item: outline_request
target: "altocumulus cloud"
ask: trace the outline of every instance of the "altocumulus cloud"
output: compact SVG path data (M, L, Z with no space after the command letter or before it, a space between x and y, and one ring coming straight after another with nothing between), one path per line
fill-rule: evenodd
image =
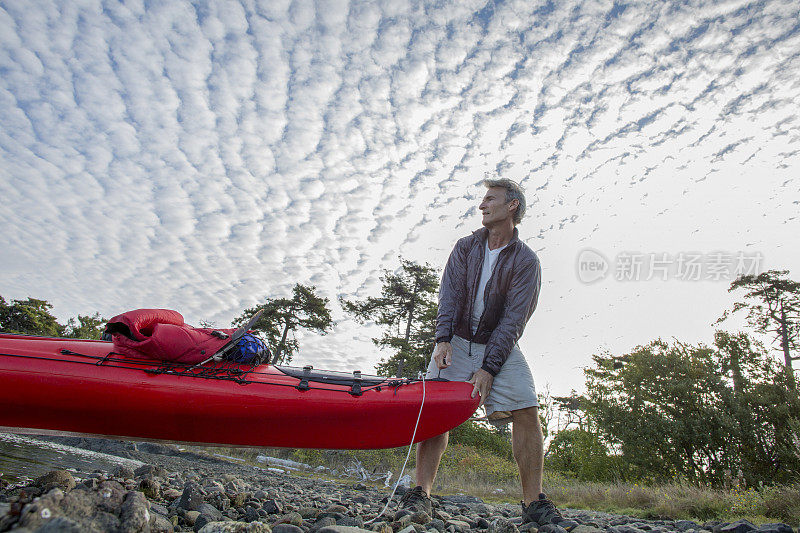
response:
M523 340L529 357L555 354L570 345L570 365L584 364L598 344L626 347L649 340L628 333L585 340L579 329L614 319L572 310L586 305L572 278L562 272L586 242L613 251L687 246L735 249L749 243L773 257L775 267L798 266L798 253L776 244L797 229L800 66L800 8L795 1L632 2L628 3L494 1L448 2L356 1L220 2L4 2L0 7L0 292L6 298L33 296L51 300L62 317L98 310L108 316L131 307L175 307L191 321L211 320L221 325L262 298L287 294L294 282L313 283L334 303L337 331L325 339L305 334L300 359L320 366L368 368L380 358L368 340L373 331L355 327L335 304L337 296L362 297L377 291L382 268L397 268L399 256L442 265L454 239L476 228L482 178L497 174L519 180L528 189L529 216L520 231L542 258L547 278L537 321ZM648 293L646 285L605 294L605 305L624 313L627 298ZM548 323L568 320L579 325L549 336Z

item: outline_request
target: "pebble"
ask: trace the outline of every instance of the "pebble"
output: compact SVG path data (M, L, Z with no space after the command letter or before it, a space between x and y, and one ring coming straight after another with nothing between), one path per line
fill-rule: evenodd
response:
M295 525L287 524L276 524L272 529L272 533L304 533L304 530L300 527Z
M796 533L790 525L779 523L756 526L744 519L733 522L709 521L703 524L688 520L646 520L597 512L562 509L566 520L556 525L523 523L519 505L492 505L468 494L439 497L433 513L399 511L395 499L382 517L375 519L384 506L387 491L362 484L344 484L303 478L222 461L202 460L198 454L182 459L176 452L170 455L161 446L157 455L142 454L132 457L145 463L134 471L123 465L110 472L97 472L80 476L78 481L67 469L50 472L22 487L3 485L0 489L0 531L20 529L47 533L51 531L102 531L171 533L192 531L203 533L703 533ZM128 455L135 453L129 448L123 448Z

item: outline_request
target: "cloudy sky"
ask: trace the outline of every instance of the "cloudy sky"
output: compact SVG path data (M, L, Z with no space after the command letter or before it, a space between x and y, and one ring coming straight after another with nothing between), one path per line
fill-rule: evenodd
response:
M442 266L455 240L480 227L481 179L498 175L518 180L527 191L528 216L519 227L522 239L540 255L544 278L539 307L520 342L540 387L561 394L582 386L581 368L603 349L619 353L656 338L710 342L713 322L733 300L726 290L736 273L786 268L799 279L800 139L800 5L794 0L680 2L402 1L80 1L0 0L0 294L7 299L33 297L50 300L59 319L98 311L106 317L137 307L164 307L179 310L189 322L212 321L221 326L266 297L287 296L295 282L313 284L332 301L337 325L329 336L301 335L298 363L345 370L369 370L382 357L369 340L378 330L356 326L335 301L377 294L382 269L397 269L400 257Z

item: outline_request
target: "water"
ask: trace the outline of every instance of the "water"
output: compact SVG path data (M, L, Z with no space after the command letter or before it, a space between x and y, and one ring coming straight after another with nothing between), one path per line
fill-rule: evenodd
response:
M127 465L134 469L142 465L142 462L134 460L37 439L35 436L6 433L0 432L0 474L5 481L14 482L35 478L52 470L59 469L68 469L80 477L96 470L112 471L118 465Z

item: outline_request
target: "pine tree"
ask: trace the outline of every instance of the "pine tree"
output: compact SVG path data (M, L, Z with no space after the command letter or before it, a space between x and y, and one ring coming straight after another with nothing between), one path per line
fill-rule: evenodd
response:
M384 327L384 334L379 338L373 338L373 342L379 346L390 348L395 352L376 366L377 373L386 375L395 373L399 376L415 377L419 371L424 371L434 345L437 308L436 296L439 284L437 271L428 264L421 265L415 262L401 259L401 267L395 272L385 270L381 280L382 284L381 295L377 297L369 297L360 301L341 300L342 307L360 323L373 322Z
M233 324L236 328L247 323L254 314L263 309L263 313L252 329L262 334L265 338L273 354L271 364L288 363L299 348L299 344L292 334L299 328L311 330L321 334L326 334L334 324L328 307L329 299L318 296L315 292L317 287L298 284L294 286L291 298L269 298L262 304L246 310L234 320Z

